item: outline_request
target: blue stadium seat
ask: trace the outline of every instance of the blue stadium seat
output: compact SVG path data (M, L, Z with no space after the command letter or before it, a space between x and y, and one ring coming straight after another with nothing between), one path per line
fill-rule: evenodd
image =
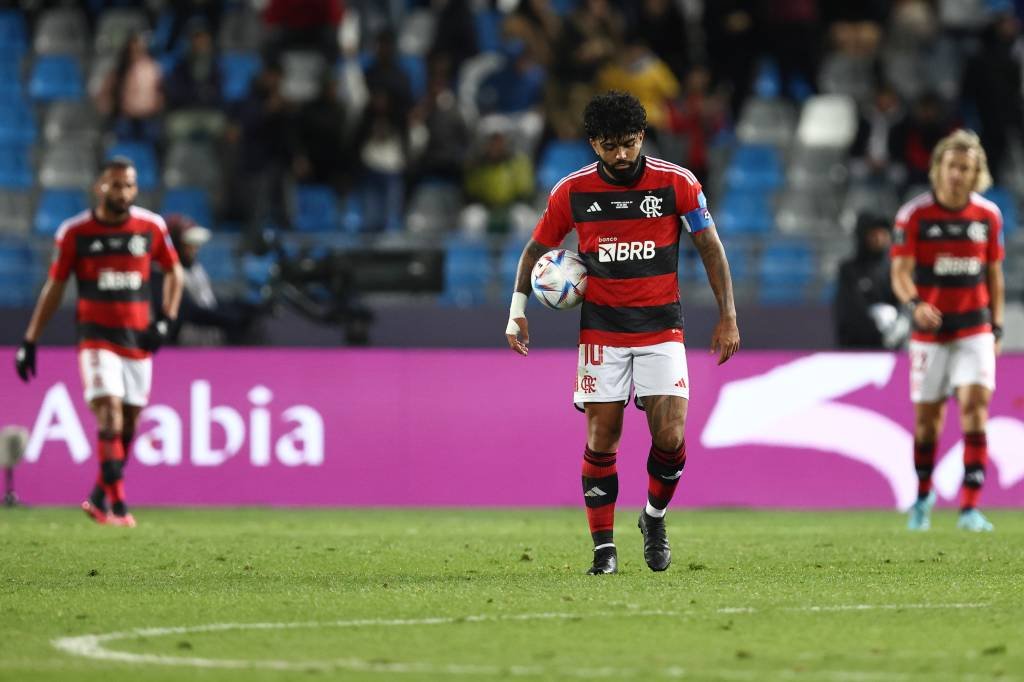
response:
M14 143L27 146L35 142L40 130L36 126L36 120L32 113L26 105L18 102L0 102L0 144Z
M251 81L261 69L261 61L259 55L254 52L244 52L237 51L224 53L220 59L220 66L223 86L222 91L225 102L235 102L244 99L249 91Z
M488 289L494 270L489 251L486 242L473 240L452 240L446 246L444 268L445 284L441 302L447 305L466 307L486 302Z
M770 242L762 252L759 270L758 285L759 301L766 304L788 304L802 301L807 288L815 278L816 270L816 260L813 252L806 244L796 241Z
M206 191L198 188L179 187L166 190L164 194L161 210L161 215L182 214L193 219L198 224L209 228L213 227L213 217L210 199Z
M306 232L332 231L338 229L340 222L340 218L335 191L329 186L308 184L295 186L295 214L292 219L293 224L296 230Z
M514 285L518 268L518 264L524 245L524 239L519 237L515 237L510 239L503 247L499 257L499 266L498 270L499 274L500 285L503 290L511 290Z
M0 188L7 189L30 189L34 183L34 173L30 163L30 145L23 142L0 142Z
M226 283L235 281L238 276L238 270L234 252L234 239L220 239L215 237L201 248L198 258L211 280L215 283Z
M248 290L248 299L254 302L266 299L269 294L269 287L273 278L277 273L278 268L276 254L269 253L264 255L244 254L241 263L241 273Z
M762 191L779 189L784 183L783 166L777 148L770 145L751 145L739 146L734 153L726 173L726 180L730 190L745 191Z
M72 55L45 55L37 58L29 78L28 89L30 97L36 102L47 102L57 100L78 100L84 98L85 90L82 74L78 62Z
M476 31L477 44L480 52L499 52L502 43L501 32L501 27L504 16L499 10L482 10L474 13L474 20Z
M563 141L557 140L548 144L541 153L537 166L537 174L538 188L547 193L565 176L587 165L595 160L594 152L588 144L582 141Z
M985 192L984 196L991 201L997 204L1002 214L1003 220L1003 231L1005 239L1011 237L1018 227L1018 220L1016 200L1012 192L1002 187L994 186Z
M155 149L153 145L147 142L137 141L120 141L111 146L107 151L106 159L116 156L123 156L133 160L137 173L137 181L139 189L145 191L157 189L159 182L159 168Z
M23 13L16 10L1 10L0 15L0 61L17 66L18 62L25 53L28 45L27 30Z
M64 189L47 189L41 193L34 220L34 228L38 234L53 235L62 221L88 208L89 204L84 193L78 190Z
M364 212L365 207L363 198L359 192L358 188L355 188L347 194L342 203L341 215L340 217L342 230L346 233L355 234L362 232L365 219Z
M774 219L769 193L761 191L730 191L726 196L721 207L716 213L716 223L725 234L763 234L771 231L774 224Z

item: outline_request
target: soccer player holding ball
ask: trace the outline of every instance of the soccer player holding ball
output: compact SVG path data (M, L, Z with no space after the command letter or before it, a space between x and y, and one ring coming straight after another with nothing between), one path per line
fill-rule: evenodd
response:
M928 530L935 497L932 480L937 445L950 395L955 395L964 439L964 474L958 528L974 531L990 531L994 528L977 507L985 475L987 452L986 428L989 404L995 385L996 357L999 353L1004 311L1002 217L998 207L978 194L992 185L985 152L976 134L959 129L940 141L933 150L929 176L933 190L908 201L897 213L892 251L892 281L894 293L912 312L914 328L909 348L911 368L910 391L915 413L914 462L919 481L918 498L909 511L908 527L912 530Z
M132 205L138 193L136 170L130 160L117 156L105 164L94 187L97 207L64 220L56 234L56 255L16 357L16 370L25 383L36 374L36 343L49 319L60 305L67 281L72 272L77 280L78 359L86 400L97 420L100 469L95 488L81 508L100 524L132 527L136 524L125 503L123 472L126 454L141 410L147 404L151 386L152 356L166 336L170 322L176 317L182 291L183 273L162 217ZM157 261L164 270L163 310L151 321L149 283L151 261Z
M584 129L599 160L565 177L552 189L546 209L520 257L506 335L511 350L528 356L529 333L525 310L534 265L542 255L559 245L570 231L576 229L588 274L581 314L575 405L586 413L587 437L582 466L582 488L594 549L590 574L617 573L617 555L613 537L614 511L618 490L616 463L625 406L634 392L637 406L646 412L652 442L647 461L649 478L648 501L637 522L644 539L644 558L653 571L667 570L672 558L665 528L665 512L683 472L686 456L684 434L689 388L677 271L680 233L687 231L701 256L721 314L710 344L722 364L738 350L740 342L728 263L699 183L691 172L674 164L640 154L646 127L646 112L636 98L624 92L610 92L594 97L584 111Z

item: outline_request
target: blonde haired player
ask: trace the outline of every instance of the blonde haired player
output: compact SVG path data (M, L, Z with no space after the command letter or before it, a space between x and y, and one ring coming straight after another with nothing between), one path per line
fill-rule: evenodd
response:
M991 531L994 527L977 508L984 480L987 457L986 426L990 401L995 385L996 357L999 353L1004 310L1002 217L997 205L979 195L992 185L985 152L976 134L959 129L940 141L933 150L930 171L931 190L907 202L897 214L892 252L892 283L895 294L912 312L914 330L910 344L910 391L915 413L914 462L919 481L918 498L909 511L908 527L912 530L928 530L935 497L931 482L938 437L944 423L948 398L955 395L964 441L964 473L958 528L974 531Z

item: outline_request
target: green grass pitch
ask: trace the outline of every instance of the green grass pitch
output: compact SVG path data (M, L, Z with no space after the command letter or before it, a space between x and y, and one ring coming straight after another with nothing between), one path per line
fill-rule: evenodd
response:
M654 575L644 565L633 509L618 513L619 576L585 577L590 553L583 510L385 510L139 509L137 529L97 527L75 509L0 510L0 680L82 682L93 680L409 680L821 680L845 682L1024 679L1024 514L1008 510L989 512L997 532L983 535L956 531L953 511L937 512L931 533L911 535L896 512L838 512L670 511L668 526L675 559L668 572Z

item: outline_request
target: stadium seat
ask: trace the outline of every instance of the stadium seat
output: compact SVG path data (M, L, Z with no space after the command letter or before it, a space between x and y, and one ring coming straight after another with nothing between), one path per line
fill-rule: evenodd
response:
M782 147L788 146L794 135L796 116L791 102L780 99L751 98L744 103L736 129L737 137L741 142L749 144L767 144Z
M47 9L40 17L35 28L34 51L40 55L72 55L85 56L90 49L89 29L85 14L80 10L70 7Z
M812 147L797 146L792 153L787 172L788 187L803 190L828 191L836 190L846 182L848 171L845 161L845 154L843 150L833 147L820 146Z
M409 201L405 218L406 228L410 233L421 234L441 234L451 231L455 226L462 203L461 189L456 185L442 181L422 182L413 193Z
M27 106L20 103L0 103L0 145L16 144L23 145L29 145L35 142L38 134L34 116Z
M452 240L446 245L444 267L445 288L441 298L442 303L459 307L465 307L486 302L487 292L494 270L487 244L483 241L467 240Z
M282 96L289 101L300 103L310 101L316 97L321 87L322 76L326 67L323 56L319 53L305 50L291 50L282 54L281 61L283 75L281 87Z
M823 93L847 95L859 102L868 102L873 94L875 77L872 71L873 63L871 59L858 56L848 55L838 51L830 54L824 59L819 70L818 81L820 89Z
M766 192L748 191L730 191L725 197L718 212L716 221L721 231L727 234L750 234L765 233L771 231L774 219L770 194Z
M37 281L40 274L33 251L24 241L0 240L0 307L23 307L32 305L36 296Z
M15 190L0 190L0 233L11 235L26 235L31 231L32 223L31 196L27 192Z
M787 304L801 301L816 275L816 261L813 252L807 244L797 241L771 242L766 246L761 255L758 276L758 298L761 303L770 304Z
M823 147L842 150L848 149L856 136L858 125L858 115L855 101L850 96L839 94L827 94L810 97L803 105L797 130L797 140L800 145L810 148Z
M515 283L519 260L521 256L523 248L523 239L518 237L514 237L509 239L503 246L499 256L499 264L498 268L499 280L499 285L502 290L511 291Z
M293 225L297 231L307 232L332 231L338 228L340 220L336 194L330 186L320 185L301 184L294 187L294 197L295 213L292 219Z
M27 190L33 186L33 173L30 162L30 148L26 143L15 143L0 144L0 188Z
M207 143L189 140L181 140L173 144L167 153L164 165L163 178L164 183L168 188L187 187L201 187L209 191L218 190L220 183L220 162L213 148Z
M479 118L479 110L477 104L477 96L483 82L492 74L502 68L505 62L505 57L494 52L482 52L465 60L459 70L457 78L457 94L460 110L467 122L473 123Z
M53 143L63 141L80 143L91 147L98 143L101 132L100 120L91 103L85 100L77 101L65 100L52 102L46 109L43 126L43 136L47 143Z
M364 200L358 189L354 188L344 198L341 205L341 227L344 233L354 235L363 232L363 226L365 221L365 217L364 213L365 209Z
M863 183L853 185L849 188L844 199L840 213L840 223L845 232L852 233L856 225L857 218L863 214L874 214L893 219L899 207L899 198L895 189L887 183Z
M151 191L157 189L159 185L159 170L155 147L150 143L138 141L121 141L110 146L107 150L105 158L109 159L115 156L122 156L131 159L136 167L138 188L142 191Z
M15 62L25 54L28 43L26 22L22 12L15 10L0 10L0 53L6 62Z
M149 28L149 23L145 13L140 9L122 7L107 9L100 15L96 32L94 50L96 55L105 54L117 54L132 34L146 32Z
M60 141L52 144L44 150L38 176L40 185L46 188L85 188L91 185L94 179L98 158L94 146L76 141Z
M36 102L48 102L58 100L79 100L84 97L85 91L81 70L78 61L73 56L61 54L39 56L34 64L29 78L28 87L29 96Z
M736 149L726 173L726 180L729 190L746 191L768 191L778 189L785 182L779 153L775 147L768 145L741 145Z
M234 102L242 100L248 94L251 82L261 69L261 61L257 52L228 52L221 55L220 64L223 86L223 97L226 102Z
M213 283L222 284L233 282L238 279L238 269L234 251L235 239L215 237L200 249L198 258Z
M194 187L177 187L168 189L164 193L160 213L164 216L177 213L185 215L193 219L198 224L209 228L213 228L213 214L209 195L203 189Z
M49 189L43 191L40 196L34 220L34 228L37 233L45 235L52 235L63 221L88 208L89 206L84 192L70 189Z
M595 160L593 151L587 143L580 141L570 141L556 140L549 143L541 152L537 165L537 174L538 188L546 193L550 191L563 177L589 164Z
M1016 231L1018 226L1018 216L1016 199L1010 191L1003 187L995 186L985 192L984 196L998 206L1003 218L1003 232L1006 239L1011 238Z
M91 59L86 86L88 96L94 98L98 96L102 89L108 77L116 66L116 56L112 55L98 55Z
M436 30L437 14L426 7L410 11L402 18L398 33L397 42L399 51L405 55L425 56L433 43Z
M820 235L838 231L838 208L836 195L827 190L801 189L790 188L780 197L775 215L776 225L780 233L789 234Z
M501 28L504 17L500 11L488 9L475 12L474 19L476 30L477 45L481 53L500 52L502 42L501 33Z

